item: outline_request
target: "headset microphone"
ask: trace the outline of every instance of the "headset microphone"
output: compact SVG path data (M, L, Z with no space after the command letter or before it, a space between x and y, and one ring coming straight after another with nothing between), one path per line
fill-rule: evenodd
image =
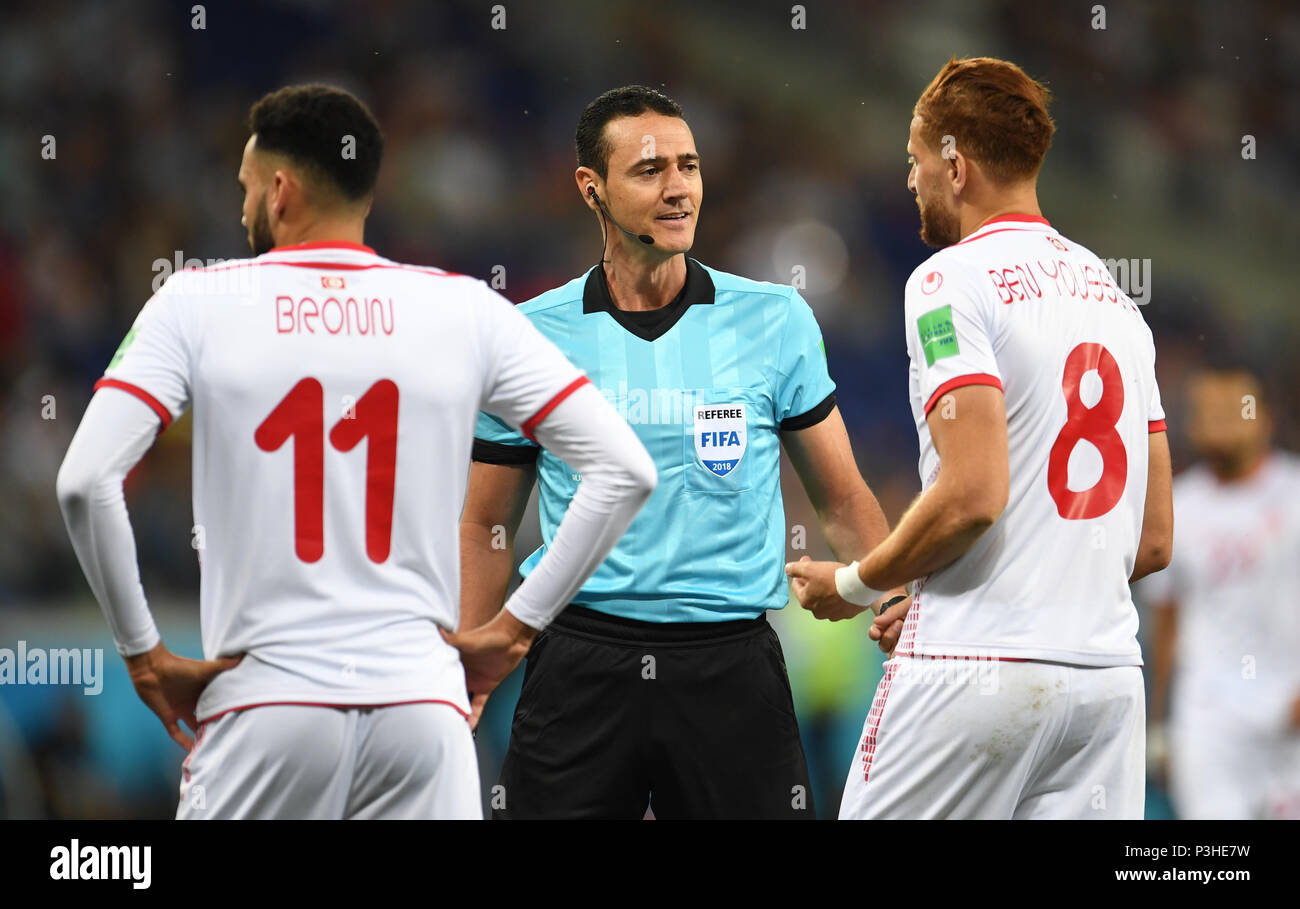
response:
M587 186L587 194L596 202L606 219L627 236L636 238L641 242L647 245L654 245L654 238L647 234L636 234L625 228L614 219L597 194L593 186Z

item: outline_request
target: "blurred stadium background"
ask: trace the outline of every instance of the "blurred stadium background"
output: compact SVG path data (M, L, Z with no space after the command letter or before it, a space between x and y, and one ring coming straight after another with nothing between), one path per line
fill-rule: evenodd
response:
M805 3L806 28L794 28L791 2L504 2L505 29L493 29L491 2L225 2L205 4L200 30L192 2L6 2L0 14L0 413L0 646L104 648L104 691L89 697L76 688L0 685L0 817L165 817L174 814L181 752L135 695L69 545L54 497L54 476L96 380L167 262L247 256L236 175L249 103L283 83L317 80L343 85L367 100L385 130L388 148L366 241L389 257L505 280L504 293L518 303L591 267L599 253L599 230L574 193L572 131L584 103L608 88L637 81L659 87L683 104L703 158L705 198L694 255L710 266L786 284L802 265L861 468L893 522L918 490L901 311L903 282L929 252L919 241L904 152L912 102L950 54L1005 56L1051 87L1058 130L1039 185L1043 211L1058 229L1107 258L1149 260L1151 323L1177 472L1192 457L1181 430L1186 376L1207 358L1229 351L1261 372L1274 397L1282 445L1300 446L1300 425L1290 405L1300 374L1297 252L1300 248L1300 8L1289 2L1106 3L1102 30L1092 2L1020 3L997 1ZM773 615L783 640L821 816L832 816L882 661L860 623L816 623L798 608ZM170 648L198 657L197 564L191 544L189 420L170 428L132 476L127 489L146 588ZM520 674L493 698L479 738L484 788L496 781ZM787 464L787 523L806 528L809 554L826 556L814 514ZM1171 816L1159 786L1150 786L1148 816ZM520 558L538 543L535 517L520 538Z

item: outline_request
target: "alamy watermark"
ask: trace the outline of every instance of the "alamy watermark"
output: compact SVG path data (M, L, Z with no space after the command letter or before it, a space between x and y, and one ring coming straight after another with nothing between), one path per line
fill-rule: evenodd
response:
M904 680L919 686L965 686L978 687L982 695L997 695L1000 690L1001 659L985 655L973 655L968 657L920 657L898 661L894 677L894 683Z
M711 403L704 398L709 392L678 388L652 388L630 387L626 381L620 381L616 388L601 388L600 392L615 408L627 423L634 425L693 425L695 420L695 404L700 403Z
M171 259L159 257L153 261L151 269L155 275L150 286L156 295L173 276L181 276L170 291L184 295L201 297L222 296L256 297L261 289L261 271L256 262L250 259L232 260L217 258L200 259L186 256L182 250L174 250Z
M92 696L101 693L103 686L103 668L104 656L102 648L52 648L29 648L26 641L19 640L16 649L0 648L0 685L63 685L82 686L84 694Z
M50 850L50 877L54 880L114 880L131 881L133 889L148 889L151 885L151 846L109 846L81 845L79 840L74 838L67 846L57 846Z

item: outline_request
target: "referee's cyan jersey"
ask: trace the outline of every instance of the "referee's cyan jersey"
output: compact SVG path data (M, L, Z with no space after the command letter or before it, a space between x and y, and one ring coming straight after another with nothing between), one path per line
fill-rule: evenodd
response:
M643 621L678 622L750 619L787 603L785 521L779 481L779 431L808 428L827 417L835 403L820 330L808 305L792 287L751 280L708 268L687 258L687 280L679 296L667 306L650 312L623 312L613 306L601 267L520 305L520 310L584 372L629 422L657 464L659 486L622 539L573 601L599 611ZM491 463L537 463L543 545L520 566L525 577L540 560L581 480L567 464L489 413L479 414L473 459Z

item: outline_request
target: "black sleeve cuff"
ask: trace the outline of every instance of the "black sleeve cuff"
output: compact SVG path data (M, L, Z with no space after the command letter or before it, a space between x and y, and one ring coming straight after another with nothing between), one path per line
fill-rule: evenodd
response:
M502 465L521 466L535 464L540 451L539 447L528 445L511 445L475 438L472 447L472 461Z
M800 415L787 418L781 421L780 428L781 432L802 430L817 424L824 420L836 406L836 396L832 391L825 399L808 411Z

